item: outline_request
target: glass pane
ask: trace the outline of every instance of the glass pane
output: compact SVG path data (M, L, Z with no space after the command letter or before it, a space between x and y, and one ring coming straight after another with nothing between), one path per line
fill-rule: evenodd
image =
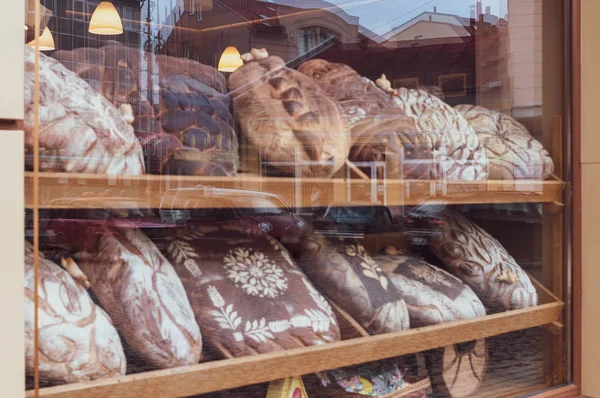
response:
M567 15L571 2L558 0L443 1L339 0L326 1L266 0L41 1L41 26L32 25L33 0L28 3L25 55L26 263L27 390L68 384L88 395L101 393L93 380L105 379L109 395L293 397L497 397L526 395L570 383L570 314L562 302L568 302L569 211L566 199L569 167ZM183 367L170 375L145 372ZM40 35L38 49L33 41L36 28Z

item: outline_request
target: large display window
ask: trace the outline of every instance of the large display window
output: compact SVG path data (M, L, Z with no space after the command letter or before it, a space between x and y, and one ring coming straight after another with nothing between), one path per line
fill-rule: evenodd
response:
M440 1L356 0L197 0L93 1L29 0L24 25L25 351L27 395L56 397L89 396L376 397L519 397L566 385L572 381L571 265L571 161L569 49L571 2L558 0Z

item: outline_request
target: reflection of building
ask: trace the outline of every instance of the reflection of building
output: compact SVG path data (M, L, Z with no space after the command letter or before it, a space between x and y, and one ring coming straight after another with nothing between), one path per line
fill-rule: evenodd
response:
M335 37L345 43L355 42L358 37L358 18L350 16L340 9L324 1L297 2L303 8L287 5L277 4L273 2L259 1L214 0L212 9L208 11L193 9L193 2L187 2L173 32L166 40L166 52L170 55L194 59L209 65L216 66L220 55L227 46L233 45L242 53L252 48L267 48L271 54L280 56L287 61L301 55Z
M114 40L136 46L140 43L141 26L140 22L140 9L142 2L138 0L120 0L112 1L122 19L124 32L121 36L100 36L88 33L89 22L92 14L101 0L41 0L42 5L51 10L53 15L49 22L49 27L54 37L56 50L70 50L82 47L100 47L108 40Z

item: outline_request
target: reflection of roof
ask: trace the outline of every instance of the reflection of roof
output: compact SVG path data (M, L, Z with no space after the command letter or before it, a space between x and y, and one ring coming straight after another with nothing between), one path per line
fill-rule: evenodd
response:
M470 26L470 19L451 14L427 12L424 12L419 15L399 26L391 30L383 36L386 40L408 29L414 25L422 21L428 21L460 26Z
M296 1L292 0L266 1L232 0L214 0L219 4L245 21L254 21L257 23L261 23L266 26L273 25L279 25L278 18L286 15L303 12L310 9L323 10L334 14L343 19L346 23L356 25L358 24L358 18L349 15L340 8L326 1L320 0L308 0Z

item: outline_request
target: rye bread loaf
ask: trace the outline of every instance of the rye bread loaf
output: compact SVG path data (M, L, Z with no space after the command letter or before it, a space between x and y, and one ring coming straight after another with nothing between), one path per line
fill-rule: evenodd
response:
M256 162L249 162L249 171L269 170L264 164L283 174L296 175L297 163L307 162L300 166L302 177L330 177L343 166L346 160L349 146L349 133L336 102L327 96L312 79L299 72L286 67L284 61L276 56L270 56L265 59L248 62L230 75L228 85L233 101L234 114L240 124L241 132L249 142L250 150L259 156Z
M486 180L488 163L486 150L480 142L474 130L460 113L437 97L423 90L418 90L399 88L391 95L396 105L415 121L418 131L428 136L424 141L429 143L432 151L433 165L431 178L449 180Z
M202 348L202 341L199 327L195 320L189 301L181 281L170 264L146 235L138 229L127 229L109 228L101 223L85 224L66 221L58 221L55 227L61 237L65 238L74 254L73 258L88 279L93 293L113 320L117 329L142 363L139 367L156 368L167 368L194 364L199 361Z
M414 118L407 116L405 112L396 105L392 97L378 87L370 80L362 77L346 64L334 63L319 59L304 62L299 68L300 72L312 78L326 94L338 102L343 116L351 129L351 148L348 156L349 160L358 164L365 174L371 175L370 166L361 166L362 162L384 162L385 168L377 167L377 178L386 178L431 179L433 162L433 143L430 136L423 134L417 129Z
M481 144L486 148L489 161L489 178L499 180L526 179L546 179L554 172L554 165L549 153L544 148L541 143L532 136L524 125L520 123L510 116L500 112L492 111L480 106L468 105L459 105L454 108L461 113L470 124L476 133Z
M75 282L66 271L40 254L38 291L39 297L38 327L39 331L39 366L40 382L42 386L86 381L107 377L113 377L125 374L126 362L122 345L116 330L107 314L94 303L83 286ZM29 242L25 242L25 357L27 377L34 374L34 264L34 256L33 247Z
M276 351L337 341L340 337L337 320L327 301L321 296L291 259L287 251L273 238L250 233L236 226L189 226L174 233L168 232L163 236L153 238L160 249L172 262L188 293L197 321L202 324L204 340L223 357L228 358Z
M369 334L379 334L409 329L409 316L405 302L401 298L398 290L383 271L378 263L368 254L363 246L355 239L325 238L317 235L312 235L302 243L297 262L317 288L333 302L345 311L364 327Z
M82 79L55 60L40 53L39 69L40 93L39 115L40 133L39 139L40 153L40 170L88 173L119 174L139 175L144 173L144 167L141 148L135 137L133 130L116 108L93 89ZM25 114L24 125L26 150L31 152L33 145L34 117L34 79L35 49L25 45ZM26 166L31 167L32 157L26 156Z
M485 309L480 300L471 289L456 277L445 271L429 264L422 259L412 254L404 254L400 255L380 255L373 258L388 276L394 285L399 291L402 298L406 303L410 317L411 327L420 327L475 318L486 314Z
M444 222L438 226L438 233L433 235L429 240L429 246L449 271L460 279L474 291L486 307L490 313L516 309L520 309L537 305L537 292L528 276L499 242L479 226L455 211L447 208L439 215Z

